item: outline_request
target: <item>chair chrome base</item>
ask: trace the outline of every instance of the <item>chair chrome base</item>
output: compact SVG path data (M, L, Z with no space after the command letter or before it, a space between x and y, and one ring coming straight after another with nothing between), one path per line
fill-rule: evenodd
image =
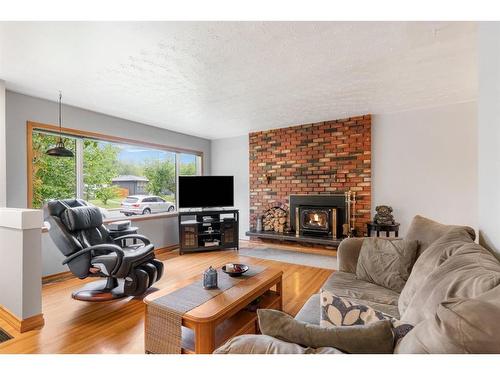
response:
M100 302L105 301L113 300L123 298L128 296L124 292L124 280L118 280L114 278L107 278L109 279L96 281L85 285L85 286L78 290L72 293L72 298L82 301Z

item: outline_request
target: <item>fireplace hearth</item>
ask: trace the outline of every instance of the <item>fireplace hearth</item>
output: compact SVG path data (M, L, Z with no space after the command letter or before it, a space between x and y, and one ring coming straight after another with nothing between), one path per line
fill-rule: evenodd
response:
M246 232L246 236L255 237L265 240L290 241L300 243L314 244L336 248L340 243L343 237L343 225L346 224L346 196L345 193L321 195L289 195L289 230L281 233L270 230L251 230Z

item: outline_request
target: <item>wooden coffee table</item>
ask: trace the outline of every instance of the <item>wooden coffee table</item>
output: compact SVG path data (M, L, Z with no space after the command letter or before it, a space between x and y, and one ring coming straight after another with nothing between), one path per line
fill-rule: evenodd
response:
M267 268L254 276L243 280L210 300L184 314L182 318L182 353L197 354L208 354L212 352L231 338L239 335L259 332L256 312L245 309L249 304L260 297L259 308L269 308L281 310L283 305L282 286L282 279L283 271L272 268ZM185 280L170 287L148 295L144 300L146 304L146 325L148 318L148 305L154 300L192 283L201 277L197 276Z

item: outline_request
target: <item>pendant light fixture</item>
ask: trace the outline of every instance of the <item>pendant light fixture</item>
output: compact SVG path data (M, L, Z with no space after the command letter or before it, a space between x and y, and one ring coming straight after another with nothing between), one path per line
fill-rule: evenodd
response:
M61 157L72 157L74 156L73 152L65 147L64 142L62 138L62 113L61 115L62 107L62 94L63 93L59 92L59 136L58 141L54 147L46 151L46 154L50 156Z

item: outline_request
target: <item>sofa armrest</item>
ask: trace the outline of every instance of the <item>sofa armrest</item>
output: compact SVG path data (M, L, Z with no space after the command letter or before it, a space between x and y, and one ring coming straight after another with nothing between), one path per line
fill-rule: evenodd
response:
M337 251L337 256L339 271L352 273L356 273L357 264L359 255L364 238L345 238L339 245Z

